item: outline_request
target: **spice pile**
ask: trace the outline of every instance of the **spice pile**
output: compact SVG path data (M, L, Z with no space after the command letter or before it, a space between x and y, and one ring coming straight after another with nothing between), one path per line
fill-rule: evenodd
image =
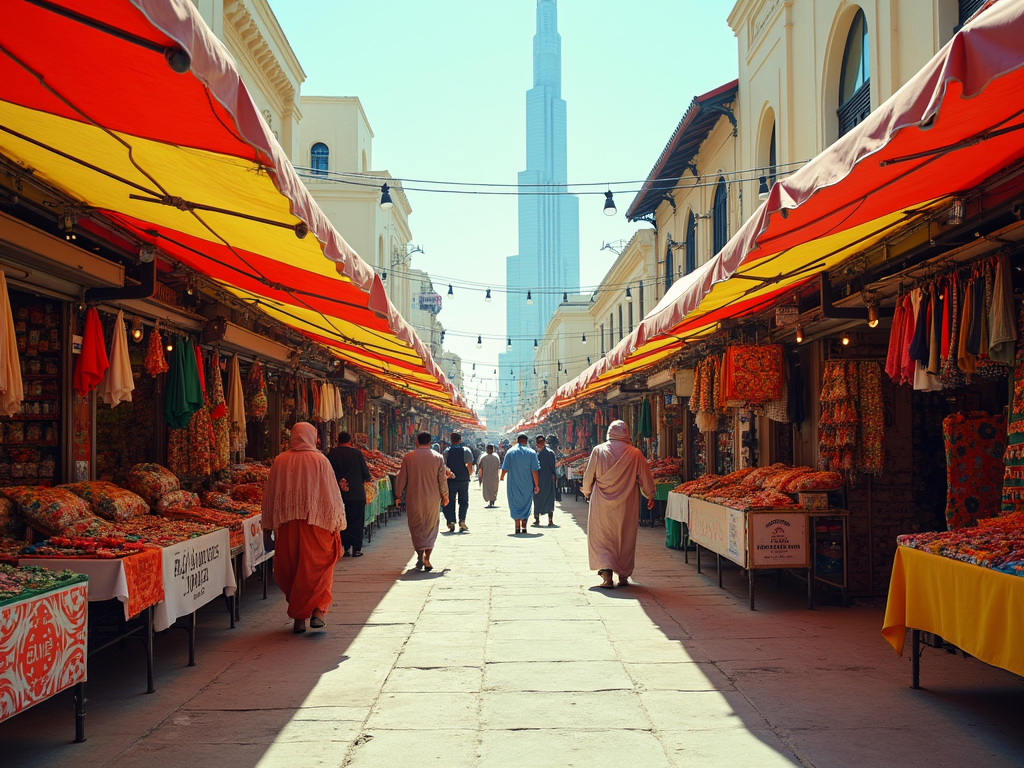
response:
M671 491L743 511L762 509L798 507L791 495L812 490L819 491L833 490L842 487L843 480L839 473L816 471L806 467L793 467L780 463L764 467L741 469L724 476L708 475L679 485Z
M652 474L655 480L666 478L677 478L681 476L683 468L683 460L678 458L666 458L664 459L657 459L649 462Z
M934 554L1018 576L1024 576L1024 512L1015 512L1010 514L979 520L977 526L939 532L930 532L897 536L897 543L901 546L926 551Z

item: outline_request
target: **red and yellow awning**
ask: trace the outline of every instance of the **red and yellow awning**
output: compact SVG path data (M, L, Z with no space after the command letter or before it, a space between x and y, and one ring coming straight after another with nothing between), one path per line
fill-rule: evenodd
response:
M787 179L774 185L768 198L714 258L676 283L630 335L573 381L561 386L546 406L520 425L529 426L555 411L608 388L634 374L671 359L685 344L714 332L722 320L756 314L808 280L879 243L886 236L949 203L951 197L973 189L1003 172L1013 173L1024 155L1024 0L1000 0L963 28L926 66L867 119Z
M105 218L201 274L390 385L463 421L475 418L412 329L389 302L379 279L335 230L309 194L254 105L225 47L216 39L187 0L5 0L0 27L0 152L92 215Z

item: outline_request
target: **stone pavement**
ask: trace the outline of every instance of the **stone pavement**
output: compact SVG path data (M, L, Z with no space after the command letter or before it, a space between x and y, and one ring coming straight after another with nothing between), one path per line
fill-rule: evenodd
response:
M64 694L0 725L0 768L216 766L222 768L413 766L478 767L728 766L741 768L883 766L1024 766L1024 686L1018 678L975 661L927 649L922 664L924 690L911 691L909 659L898 659L880 635L881 607L824 607L807 612L801 584L760 579L757 612L746 609L746 580L736 568L726 570L724 590L718 588L713 569L703 575L664 545L664 528L640 529L635 587L601 591L587 564L585 505L566 499L556 513L557 528L535 528L516 538L506 507L486 511L474 485L468 533L439 535L430 575L409 570L414 560L404 518L379 531L361 559L343 559L336 570L334 605L326 632L293 636L280 592L262 602L252 581L239 628L230 630L222 607L211 605L200 614L198 667L186 667L185 634L172 630L157 636L157 693L147 696L140 647L136 642L98 655L90 664L88 742L74 745L70 695Z

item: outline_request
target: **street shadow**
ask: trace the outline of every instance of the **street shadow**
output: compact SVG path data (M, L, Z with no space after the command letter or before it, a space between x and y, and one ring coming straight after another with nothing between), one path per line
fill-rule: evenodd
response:
M531 533L528 532L524 533L519 533L507 534L507 538L528 538L526 539L543 537L545 535L542 533Z
M427 581L443 577L450 572L451 568L445 568L440 570L428 571L421 571L411 567L399 576L399 581Z

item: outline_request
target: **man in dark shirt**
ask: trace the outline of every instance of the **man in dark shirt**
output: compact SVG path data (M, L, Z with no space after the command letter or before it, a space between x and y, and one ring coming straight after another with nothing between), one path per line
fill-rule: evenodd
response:
M444 451L445 464L454 476L448 478L449 502L443 509L449 531L454 531L456 510L456 499L458 502L458 519L460 532L468 531L466 524L466 518L469 502L468 496L470 479L475 463L472 451L461 444L461 434L454 431L451 435L451 446Z
M328 453L328 457L340 486L346 512L347 528L340 533L345 556L361 557L362 536L365 525L365 516L366 496L364 483L372 480L371 475L362 452L351 445L351 435L344 431L338 434L339 444Z

